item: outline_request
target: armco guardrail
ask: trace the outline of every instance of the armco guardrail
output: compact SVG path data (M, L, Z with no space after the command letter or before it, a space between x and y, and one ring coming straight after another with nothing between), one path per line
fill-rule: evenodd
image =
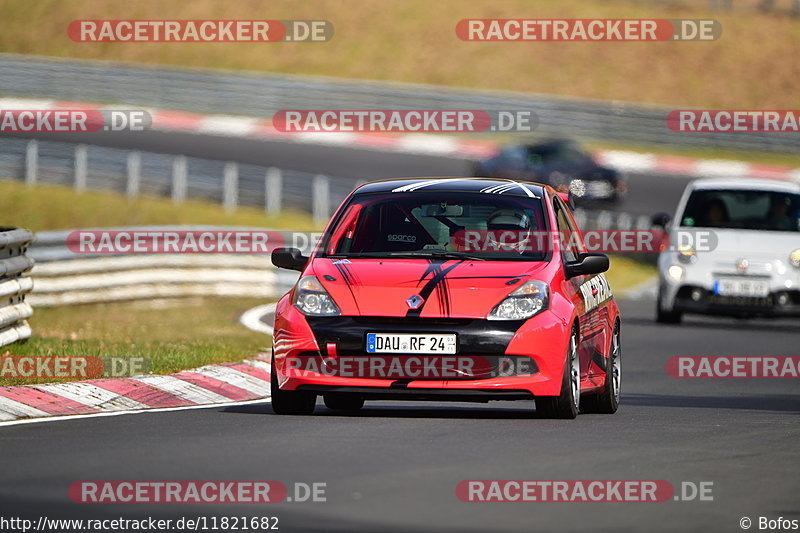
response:
M746 135L731 133L678 133L670 131L665 120L670 108L620 102L588 100L522 93L455 89L433 86L280 75L258 74L216 70L152 68L107 62L51 59L41 57L0 54L0 94L20 96L115 103L185 110L197 112L269 117L280 109L482 109L490 112L504 110L530 110L537 115L537 133L544 135L561 135L629 142L687 146L707 146L800 153L797 136L783 133L753 133Z
M29 249L29 255L37 262L33 272L36 281L34 289L28 300L33 306L54 306L116 301L195 296L215 296L273 298L286 292L296 281L297 273L275 269L269 256L264 254L143 254L139 255L103 254L76 254L67 247L67 237L73 230L43 232L37 233L37 242ZM108 231L225 231L229 230L270 231L260 228L189 226L156 226L128 228L102 228Z
M0 346L26 339L31 336L31 329L27 322L33 311L30 303L25 301L26 294L30 292L33 286L32 278L26 275L35 263L26 253L28 246L34 239L34 234L27 230L12 228L0 228Z
M80 144L0 137L0 177L20 180L32 185L38 183L68 185L80 191L86 189L115 191L133 197L143 194L171 197L176 204L188 199L202 199L221 203L225 208L231 210L240 206L263 207L269 214L277 214L286 208L309 213L319 222L324 222L357 184L357 178L313 174L301 171L205 159Z

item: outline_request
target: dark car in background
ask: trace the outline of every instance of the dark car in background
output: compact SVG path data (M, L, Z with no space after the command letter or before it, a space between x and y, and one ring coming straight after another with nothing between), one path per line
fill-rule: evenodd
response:
M563 139L552 139L531 144L514 145L503 149L491 158L477 162L474 167L474 175L478 177L507 178L536 181L547 184L562 192L571 192L578 204L597 202L614 203L619 201L627 194L627 184L623 177L617 170L598 164L591 154L574 141Z

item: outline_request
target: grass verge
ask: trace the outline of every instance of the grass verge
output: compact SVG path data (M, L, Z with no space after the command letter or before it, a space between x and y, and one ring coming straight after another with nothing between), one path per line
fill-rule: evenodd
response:
M613 291L618 295L625 290L636 286L654 277L657 273L657 269L655 265L626 256L620 255L610 255L610 270L605 274Z
M0 226L16 226L36 231L92 227L104 227L146 225L194 224L238 226L249 226L304 231L318 229L309 216L299 212L286 211L277 216L268 216L261 209L244 207L232 212L226 212L216 203L194 200L177 205L167 198L143 196L132 200L113 192L95 191L75 192L72 188L58 185L44 185L28 186L17 181L0 181Z
M0 348L0 354L11 356L77 356L94 357L145 358L149 371L155 374L167 374L212 363L239 361L251 357L270 345L270 337L249 330L237 322L240 314L249 308L266 303L261 299L233 298L197 298L182 300L163 300L82 305L69 307L36 309L30 322L35 335L27 342ZM16 385L66 380L1 377L0 385Z

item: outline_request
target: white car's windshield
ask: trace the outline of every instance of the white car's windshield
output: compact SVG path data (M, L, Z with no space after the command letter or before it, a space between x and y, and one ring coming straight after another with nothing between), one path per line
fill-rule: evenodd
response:
M686 227L730 228L755 230L800 232L800 195L784 192L755 190L703 189L692 192L680 220L680 225Z

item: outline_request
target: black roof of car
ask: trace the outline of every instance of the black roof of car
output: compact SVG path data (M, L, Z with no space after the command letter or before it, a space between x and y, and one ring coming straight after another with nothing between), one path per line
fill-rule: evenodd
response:
M501 194L537 198L542 198L544 193L544 186L540 184L526 181L518 181L507 179L484 178L474 177L440 177L438 178L404 178L383 180L366 183L356 190L356 194L362 194L396 192L400 193L405 192L476 192L490 194Z

